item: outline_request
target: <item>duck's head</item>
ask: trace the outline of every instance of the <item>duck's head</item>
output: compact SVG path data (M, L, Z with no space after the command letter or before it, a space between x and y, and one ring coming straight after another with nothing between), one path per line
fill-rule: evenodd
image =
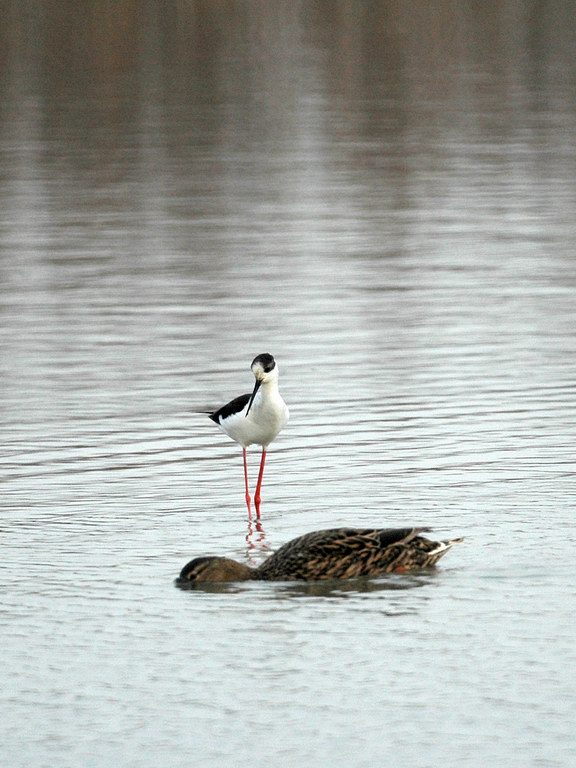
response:
M204 556L193 559L185 565L180 574L179 580L197 583L222 582L243 581L257 578L253 569L247 566L227 558L215 556Z

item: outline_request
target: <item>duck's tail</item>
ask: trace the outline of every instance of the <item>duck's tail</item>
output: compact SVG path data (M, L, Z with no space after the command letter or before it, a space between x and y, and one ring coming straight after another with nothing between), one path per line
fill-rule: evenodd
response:
M459 537L450 540L446 540L438 542L435 548L428 552L429 560L429 565L434 565L442 557L446 554L446 553L454 544L461 543L464 539L463 537Z

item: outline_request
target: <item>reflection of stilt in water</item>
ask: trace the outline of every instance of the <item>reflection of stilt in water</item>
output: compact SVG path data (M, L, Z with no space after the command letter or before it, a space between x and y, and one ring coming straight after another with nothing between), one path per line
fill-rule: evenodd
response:
M248 521L248 527L246 537L246 539L249 555L251 550L268 550L269 546L266 542L266 534L263 527L261 519L258 516L255 521L250 515Z

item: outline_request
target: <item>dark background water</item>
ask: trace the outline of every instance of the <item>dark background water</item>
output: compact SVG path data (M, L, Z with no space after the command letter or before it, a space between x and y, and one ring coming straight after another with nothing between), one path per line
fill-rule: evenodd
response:
M144 766L321 764L359 768L393 760L395 766L570 766L574 756L574 553L576 308L574 256L576 193L576 26L571 2L512 2L64 2L4 2L0 38L0 327L2 529L0 620L3 626L2 763L12 766ZM337 586L247 585L200 593L178 591L171 580L193 554L220 553L254 563L295 535L331 525L430 524L438 535L467 537L432 574ZM250 361L263 350L275 354L292 419L269 453L260 532L245 520L240 450L199 413L251 388Z

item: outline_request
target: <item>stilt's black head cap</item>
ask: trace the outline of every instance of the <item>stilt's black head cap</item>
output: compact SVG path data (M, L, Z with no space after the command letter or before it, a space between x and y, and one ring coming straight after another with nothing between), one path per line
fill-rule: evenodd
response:
M260 364L265 372L267 373L271 371L275 368L276 364L274 358L271 354L267 353L263 353L256 356L252 362L251 367L252 367L256 364Z

